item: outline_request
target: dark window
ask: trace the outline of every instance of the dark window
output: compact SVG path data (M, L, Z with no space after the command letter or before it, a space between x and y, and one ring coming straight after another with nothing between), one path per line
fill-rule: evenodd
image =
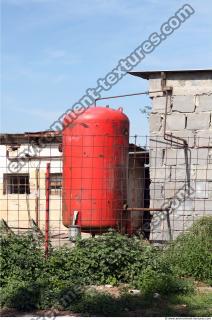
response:
M29 180L29 174L4 174L3 179L3 194L28 194L30 193Z
M50 194L59 195L61 194L62 186L62 174L60 173L51 173L50 176Z

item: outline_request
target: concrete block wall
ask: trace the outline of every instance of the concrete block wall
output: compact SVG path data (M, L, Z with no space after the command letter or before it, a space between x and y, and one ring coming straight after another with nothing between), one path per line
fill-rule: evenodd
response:
M166 85L173 88L172 93L168 98L168 110L166 126L167 132L179 137L186 139L188 143L188 148L186 149L182 146L164 139L164 125L166 98L162 92L149 94L152 100L152 111L150 117L150 177L151 181L150 190L150 206L153 208L161 208L172 207L169 215L154 212L151 224L151 240L160 241L174 239L182 232L184 232L195 220L201 216L212 214L212 72L208 72L203 74L198 72L190 74L185 72L175 74L167 75ZM149 80L149 90L161 90L161 82L160 75Z

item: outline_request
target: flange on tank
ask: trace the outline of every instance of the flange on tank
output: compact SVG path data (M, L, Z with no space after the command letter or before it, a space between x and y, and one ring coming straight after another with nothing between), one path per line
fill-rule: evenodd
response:
M122 107L116 110L103 107L90 107L73 122L67 125L68 116L64 119L63 142L63 224L69 228L72 224L74 212L78 211L78 217L76 223L84 232L94 233L101 233L110 228L117 228L124 223L123 218L123 205L127 199L128 152L129 142L129 119L123 112Z

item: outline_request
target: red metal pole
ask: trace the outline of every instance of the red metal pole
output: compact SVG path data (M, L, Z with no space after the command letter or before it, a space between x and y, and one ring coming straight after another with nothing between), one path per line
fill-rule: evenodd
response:
M38 227L39 225L39 170L37 167L36 172L36 195L35 208L36 216L35 220Z
M45 224L45 256L48 257L49 245L49 204L50 186L50 163L47 163L45 179L46 190L46 207Z

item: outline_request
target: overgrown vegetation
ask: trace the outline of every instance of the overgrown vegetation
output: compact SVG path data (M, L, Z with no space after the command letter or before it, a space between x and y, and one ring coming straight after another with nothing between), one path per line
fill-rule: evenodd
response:
M197 280L200 280L208 282L208 284L212 285L212 217L205 217L193 224L187 233L183 234L176 239L168 248L166 254L167 262L171 265L173 270L176 275L181 276L188 276L193 277Z
M189 294L194 291L191 281L186 280L182 277L188 276L210 282L211 276L211 251L212 217L200 221L193 226L189 232L181 236L164 250L156 248L149 244L137 238L129 238L112 231L99 237L79 240L73 248L66 247L52 250L48 259L44 259L43 243L35 239L32 234L22 236L8 235L1 235L1 253L0 257L1 271L1 306L10 307L22 310L44 309L55 308L63 310L70 310L84 314L109 315L121 314L128 304L132 304L139 299L140 303L152 298L155 293L160 296L183 294ZM101 285L106 284L117 285L121 283L127 283L130 287L140 289L141 295L133 298L127 293L118 298L111 297L110 295L91 292L86 289L91 285ZM110 304L110 313L107 307Z
M8 235L1 235L0 265L1 269L0 274L0 286L3 287L12 280L19 281L31 281L32 279L36 279L40 277L41 271L44 267L45 261L43 252L42 247L42 243L37 240L35 240L32 234L25 235L21 236L12 234Z

